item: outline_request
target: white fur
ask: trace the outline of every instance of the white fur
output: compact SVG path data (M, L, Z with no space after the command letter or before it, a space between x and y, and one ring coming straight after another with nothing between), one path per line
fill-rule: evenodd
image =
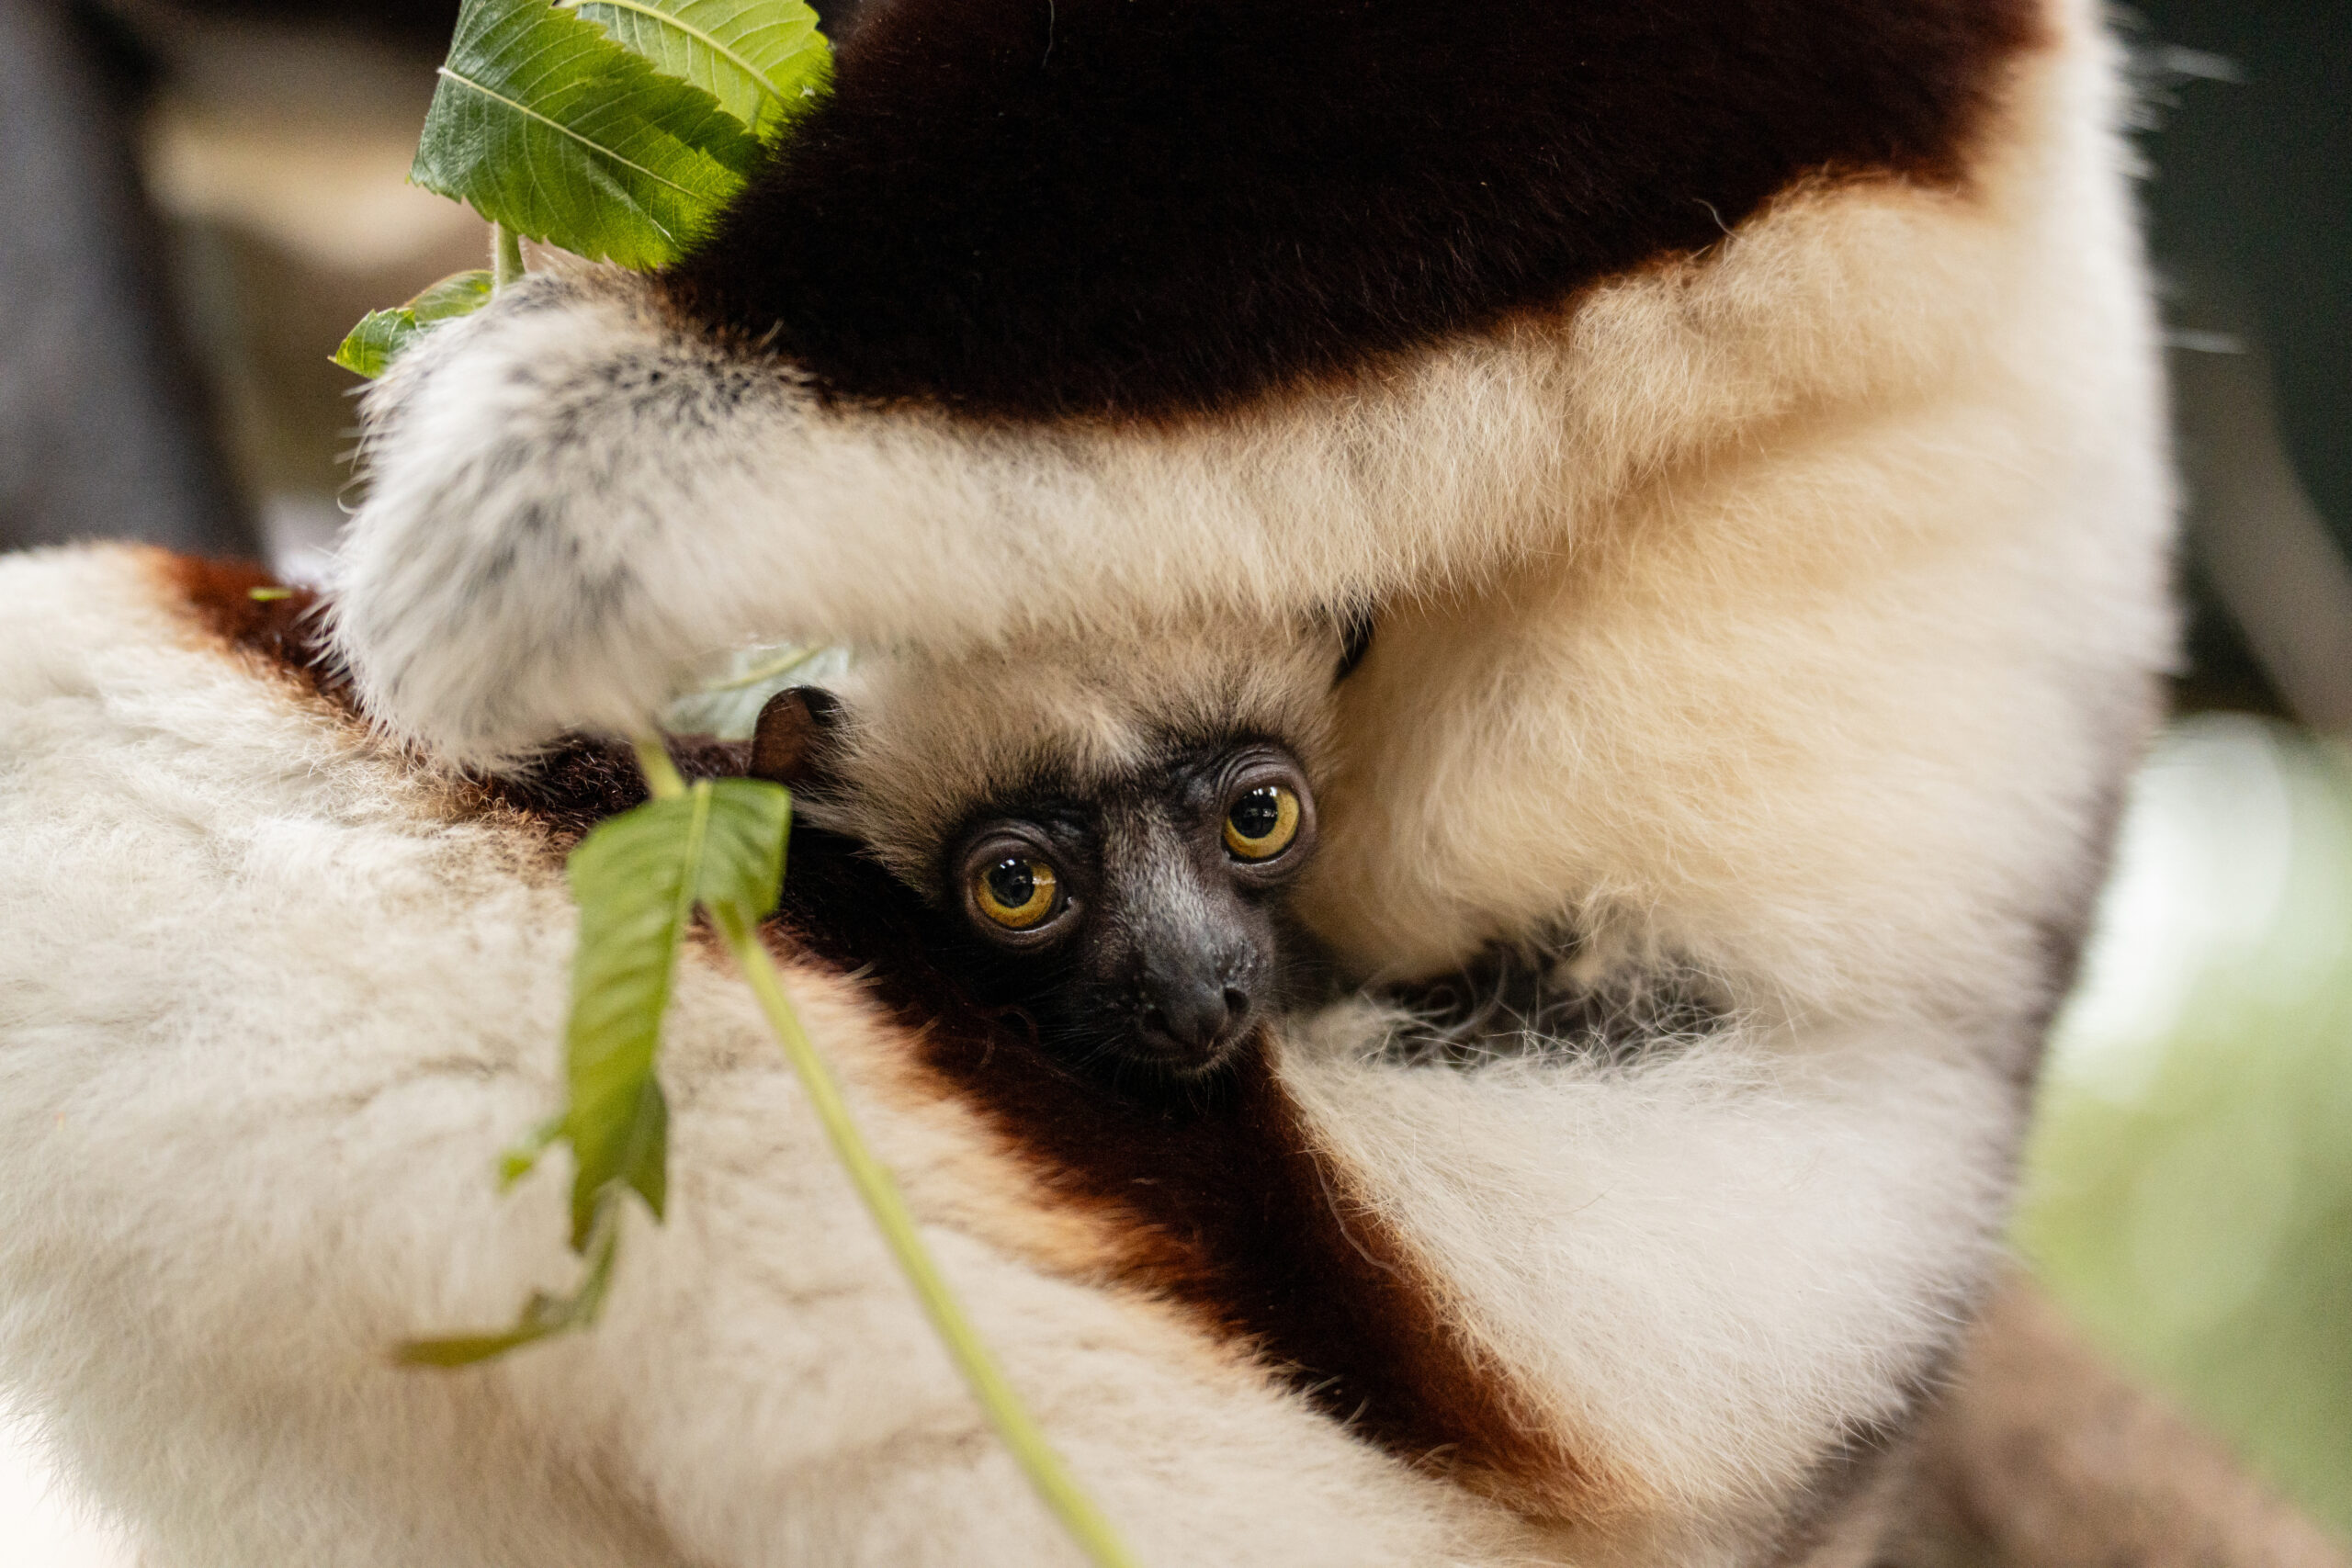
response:
M917 408L825 409L789 371L678 333L635 278L605 271L543 276L407 355L369 398L368 495L346 543L341 636L378 717L460 761L496 761L573 724L639 725L704 654L740 640L918 644L947 653L1040 628L1116 637L1135 617L1221 607L1286 616L1434 588L1557 551L1664 468L1741 450L1775 421L1814 407L1874 404L1942 388L2031 279L2017 231L2045 197L2026 175L1972 197L1886 185L1794 192L1704 260L1628 277L1561 316L1533 317L1351 388L1165 427L1066 422L1035 428L969 423Z
M469 806L334 711L203 639L162 604L150 559L72 553L0 565L0 594L30 609L0 635L0 907L13 911L0 959L0 1378L51 1422L84 1479L145 1535L159 1564L1044 1562L1063 1553L915 1317L736 983L703 962L688 965L671 1027L675 1176L670 1224L633 1227L606 1321L591 1336L458 1376L394 1370L385 1353L403 1334L499 1322L531 1287L566 1280L557 1172L495 1199L492 1156L550 1100L571 917L551 857L526 823ZM1637 1067L1407 1069L1377 1057L1395 1021L1356 1004L1332 1010L1281 1056L1331 1171L1430 1265L1457 1319L1600 1480L1600 1513L1537 1529L1351 1439L1212 1332L1154 1303L1091 1285L1103 1244L977 1123L906 1067L912 1045L834 980L796 970L792 989L1017 1382L1150 1562L1756 1562L1823 1449L1856 1422L1899 1418L1982 1278L2006 1173L2014 1091L1964 1035L1731 1027Z
M559 1171L494 1197L495 1153L550 1104L572 920L556 865L519 821L458 817L451 798L341 719L175 625L137 556L63 554L0 562L0 1378L49 1424L84 1482L141 1532L157 1568L838 1564L1031 1564L1074 1561L957 1384L856 1206L741 986L705 963L688 965L673 1015L673 1208L667 1226L632 1225L606 1319L594 1334L461 1375L396 1370L388 1353L402 1336L502 1322L532 1286L566 1282ZM1041 1420L1149 1562L1396 1564L1521 1561L1508 1517L1358 1443L1244 1359L1152 1303L1053 1276L1018 1252L1051 1253L1060 1218L953 1108L909 1093L896 1072L907 1045L836 983L799 972L790 981L811 1031L852 1080L859 1115L931 1224L929 1238Z

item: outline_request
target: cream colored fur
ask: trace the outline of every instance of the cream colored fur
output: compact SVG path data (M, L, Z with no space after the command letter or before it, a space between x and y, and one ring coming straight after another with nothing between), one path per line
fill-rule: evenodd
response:
M2081 850L2086 807L2144 722L2140 685L2170 636L2161 587L2168 515L2152 340L2114 137L2108 47L2075 6L2052 16L2058 42L2024 59L1968 190L1943 194L1882 181L1794 191L1702 258L1634 274L1577 304L1368 376L1357 387L1171 426L976 426L917 409L824 409L781 371L674 332L631 277L602 272L546 277L413 352L372 396L369 492L345 552L341 637L378 717L462 761L511 756L568 723L637 724L709 649L752 637L913 646L947 656L1017 636L1068 635L1106 650L1135 645L1137 623L1220 609L1283 620L1380 601L1386 678L1363 682L1340 728L1363 807L1331 823L1317 919L1366 968L1442 968L1482 939L1577 908L1618 918L1704 884L1804 931L1754 960L1809 998L1860 979L1911 985L1923 926L1966 967L2003 942L1921 891L1992 837L2027 865ZM1901 891L1864 910L1834 889L1855 866ZM1622 874L1592 861L1632 836L1650 852ZM1876 818L1903 846L1850 831Z
M527 1568L1036 1564L1075 1561L953 1376L853 1199L741 986L703 961L688 964L673 1015L673 1210L667 1226L632 1225L606 1319L592 1335L460 1375L396 1370L389 1352L402 1336L502 1322L532 1286L567 1282L559 1172L495 1197L495 1155L551 1104L572 919L557 863L521 820L460 817L450 795L337 716L197 637L163 610L141 557L69 553L0 561L0 1379L49 1425L77 1476L140 1530L155 1568ZM796 971L791 987L979 1322L1057 1443L1152 1563L1401 1564L1525 1562L1523 1531L1506 1516L1358 1443L1240 1356L1151 1302L1089 1287L1023 1258L1067 1255L1070 1224L959 1111L906 1085L907 1043L834 981Z
M1039 1563L1063 1552L926 1337L736 984L702 959L688 964L671 1026L675 1176L670 1224L633 1227L607 1318L593 1335L458 1376L395 1370L387 1351L402 1335L499 1322L531 1288L568 1278L555 1172L501 1202L489 1179L496 1152L551 1101L571 913L538 829L442 785L278 676L212 645L164 605L148 558L85 553L0 565L0 596L27 609L0 637L0 908L11 910L0 973L0 1378L55 1429L76 1472L147 1537L160 1568L246 1563ZM1101 1280L1110 1240L912 1066L913 1044L837 981L796 969L793 991L1014 1378L1151 1562L1749 1562L1769 1560L1822 1451L1859 1424L1899 1424L1985 1268L2015 1094L1964 1036L1736 1025L1630 1068L1559 1062L1465 1072L1398 1066L1379 1050L1402 1022L1360 1003L1330 1009L1278 1049L1329 1168L1426 1261L1456 1319L1595 1477L1573 1520L1533 1526L1352 1439L1207 1325ZM1071 736L1132 734L1166 695L1069 685L1052 713Z

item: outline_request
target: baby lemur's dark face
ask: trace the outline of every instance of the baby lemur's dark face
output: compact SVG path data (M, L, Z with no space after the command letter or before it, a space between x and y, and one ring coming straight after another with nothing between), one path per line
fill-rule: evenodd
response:
M1177 747L1147 771L1080 792L1044 786L979 812L953 838L942 869L945 894L991 958L983 987L1029 1010L1048 1043L1088 1066L1142 1069L1177 1079L1207 1073L1226 1062L1279 1000L1285 919L1280 895L1312 856L1317 830L1312 795L1297 761L1281 746L1259 739Z
M1110 781L1079 784L1047 772L1001 798L979 803L947 839L931 887L920 887L929 956L978 1003L1027 1015L1046 1048L1073 1067L1137 1088L1197 1080L1226 1064L1283 1002L1308 945L1290 922L1283 893L1311 858L1317 839L1315 804L1299 761L1282 745L1261 738L1171 742L1148 764ZM821 692L785 693L763 714L752 770L819 794L844 787L824 760L834 705ZM853 897L786 877L786 899L821 924L827 897Z

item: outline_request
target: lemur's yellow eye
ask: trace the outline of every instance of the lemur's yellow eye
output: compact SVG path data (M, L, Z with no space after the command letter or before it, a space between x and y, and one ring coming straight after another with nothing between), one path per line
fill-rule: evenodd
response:
M981 867L974 875L972 889L976 905L989 919L1008 930L1022 931L1035 927L1055 910L1058 883L1053 868L1042 860L1023 855L1010 855Z
M1288 787L1270 784L1257 786L1243 793L1228 811L1223 829L1224 842L1234 854L1247 861L1261 861L1272 858L1289 847L1296 836L1302 816L1298 796Z

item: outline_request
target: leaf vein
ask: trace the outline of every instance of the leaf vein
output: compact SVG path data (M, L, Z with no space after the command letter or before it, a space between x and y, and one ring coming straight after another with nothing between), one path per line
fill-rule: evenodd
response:
M444 65L438 73L449 80L574 141L594 152L670 188L691 200L705 200L700 194L602 144L551 118L491 89Z

